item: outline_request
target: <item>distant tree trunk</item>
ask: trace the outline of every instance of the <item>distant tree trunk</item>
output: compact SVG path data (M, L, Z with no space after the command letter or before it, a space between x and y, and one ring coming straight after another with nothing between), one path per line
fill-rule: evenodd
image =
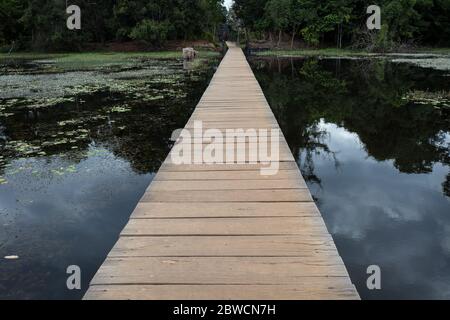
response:
M12 45L8 53L9 56L13 50L15 45L15 41L12 41Z
M337 37L337 46L340 50L342 47L342 24L338 24L338 28L337 32L338 30Z
M296 27L294 26L293 28L291 42L291 49L293 49L294 39L295 39Z
M279 47L281 42L282 31L280 28L278 36L278 40L277 47Z

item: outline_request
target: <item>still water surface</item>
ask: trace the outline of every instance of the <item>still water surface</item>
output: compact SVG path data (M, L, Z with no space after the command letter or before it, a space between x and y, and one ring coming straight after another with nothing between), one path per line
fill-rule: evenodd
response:
M252 58L251 64L321 212L353 281L362 298L369 299L411 298L450 299L450 100L443 98L430 98L430 93L450 92L450 71L427 69L404 63L394 63L384 60L365 60L266 58ZM370 292L366 286L366 267L373 264L380 265L382 290ZM425 101L423 92L427 92Z
M2 66L5 73L0 75L0 184L0 298L41 299L80 299L87 288L88 283L112 247L129 216L172 146L170 139L173 130L184 126L211 78L218 60L214 59L184 71L182 61L170 60L165 61L147 60L118 68L59 73L47 72L51 67L45 63L37 65L20 62ZM82 290L69 291L66 287L66 268L70 265L80 265L82 276ZM5 260L4 256L18 255L18 260Z
M129 215L168 152L172 130L184 125L208 83L218 61L212 61L200 70L186 72L178 61L141 61L138 65L112 71L78 71L54 74L36 71L31 65L32 76L21 64L20 72L0 76L0 286L0 298L80 298L91 278L116 240ZM251 64L304 175L354 283L363 298L450 298L450 183L449 164L450 122L449 101L441 97L429 98L430 93L449 92L449 72L382 60L290 59L251 58ZM68 291L65 285L66 267L72 263L82 268L82 291ZM366 267L371 264L380 265L382 272L382 291L366 290ZM4 260L5 255L19 255L17 260Z

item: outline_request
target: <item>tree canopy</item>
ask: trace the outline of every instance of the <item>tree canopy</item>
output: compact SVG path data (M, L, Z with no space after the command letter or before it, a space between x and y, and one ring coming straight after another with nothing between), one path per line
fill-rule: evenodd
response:
M444 46L450 45L450 0L379 0L375 2L371 0L235 0L231 12L227 14L222 0L43 0L0 0L0 48L15 46L24 48L61 50L80 49L88 42L142 40L156 46L160 46L168 39L201 39L214 40L220 24L224 23L227 16L230 24L238 24L248 39L253 38L268 39L279 45L282 39L290 39L293 45L295 39L299 39L312 46L327 45L361 47L375 49L395 48L402 45L417 44ZM64 8L71 4L76 4L81 7L82 19L82 29L77 31L71 31L66 28L67 15ZM366 21L369 16L366 11L368 6L377 3L381 8L381 30L367 30Z
M280 42L282 34L288 34L292 37L298 37L310 45L329 44L336 44L339 48L343 45L370 45L382 48L408 43L439 45L450 45L450 0L380 0L374 1L370 0L235 0L233 10L242 23L247 34L262 35L267 39L272 39L273 35L278 35L278 43ZM369 16L366 12L368 6L373 4L380 5L382 29L370 31L366 29L366 21Z
M226 10L221 0L75 0L0 0L0 45L10 46L13 41L24 48L39 49L66 50L79 48L87 42L119 41L136 39L146 41L154 45L160 45L167 39L213 39L219 24L225 22ZM81 30L74 31L66 29L66 5L75 4L81 8Z

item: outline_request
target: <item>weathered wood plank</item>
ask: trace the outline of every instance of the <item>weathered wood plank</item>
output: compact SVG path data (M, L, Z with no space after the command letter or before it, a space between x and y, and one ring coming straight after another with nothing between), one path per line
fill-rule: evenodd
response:
M156 191L146 192L141 199L142 202L227 202L300 202L313 201L311 196L308 190L304 188L302 189L274 189L258 190L248 189L243 192L240 190L194 190L172 191Z
M151 218L204 217L255 217L273 216L271 217L284 216L321 216L316 206L313 202L289 202L281 203L277 202L269 203L253 202L229 203L176 203L140 202L135 209L131 218Z
M311 256L315 257L326 256L337 256L336 248L331 237L327 236L301 234L293 236L284 235L280 236L170 236L129 236L120 238L108 256L113 257L178 256L294 256Z
M286 179L295 180L301 179L301 173L297 170L279 170L277 174L264 176L258 171L246 171L212 171L190 172L176 172L162 171L158 172L153 181L164 180L237 180L282 180Z
M253 171L258 170L259 172L262 167L269 167L269 164L252 164L248 163L244 164L239 164L235 163L231 164L174 164L170 162L170 156L161 166L159 171ZM297 165L295 161L287 161L285 162L279 162L275 164L281 170L297 170Z
M156 181L150 185L146 192L159 191L195 191L226 190L254 190L277 189L306 189L307 187L304 181L299 179L297 180L291 179L293 180L210 180L170 181L172 180L164 181Z
M122 232L120 236L136 236L181 235L285 235L295 235L304 234L310 235L327 232L325 225L320 217L240 217L238 218L198 218L157 219L131 219Z
M312 277L308 278L304 278L302 283L279 285L92 285L84 299L113 300L123 299L128 300L238 300L274 300L278 299L287 300L350 300L357 299L358 294L353 286L349 286L346 277L331 277L325 278Z
M343 277L348 275L344 266L339 260L334 258L292 257L128 257L126 258L107 258L93 279L91 283L95 285L104 284L288 284L305 283L308 277Z

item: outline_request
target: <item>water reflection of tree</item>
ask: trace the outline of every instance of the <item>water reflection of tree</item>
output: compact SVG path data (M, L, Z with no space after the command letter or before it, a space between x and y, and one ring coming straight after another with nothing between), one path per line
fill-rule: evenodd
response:
M294 155L298 160L300 168L305 179L320 186L321 180L315 173L313 155L324 154L331 156L338 167L338 163L335 154L328 146L326 142L328 135L327 131L320 128L319 123L322 116L318 111L324 105L332 106L334 102L333 96L346 93L345 82L334 78L332 74L323 70L319 65L317 60L311 59L304 61L299 69L293 67L298 66L298 62L291 59L281 59L274 63L269 61L276 69L269 67L267 72L257 72L258 78L262 84L266 94ZM299 86L299 79L303 80ZM264 69L264 63L260 66Z
M400 64L395 64L382 60L363 60L351 61L303 59L299 60L285 59L276 61L276 68L272 67L274 63L261 59L258 64L257 76L280 124L291 148L299 159L299 150L306 154L321 152L332 154L323 138L324 134L317 125L321 119L343 127L348 131L357 133L368 154L380 161L393 160L395 166L399 171L409 173L430 173L435 163L449 164L449 148L445 141L445 133L450 131L448 110L439 110L429 106L411 104L402 99L403 95L411 89L421 89L448 90L448 85L440 73ZM308 155L301 171L312 181L321 181L314 173L314 165L310 163L313 159ZM444 193L448 194L448 182L443 182ZM291 72L293 63L298 72Z

